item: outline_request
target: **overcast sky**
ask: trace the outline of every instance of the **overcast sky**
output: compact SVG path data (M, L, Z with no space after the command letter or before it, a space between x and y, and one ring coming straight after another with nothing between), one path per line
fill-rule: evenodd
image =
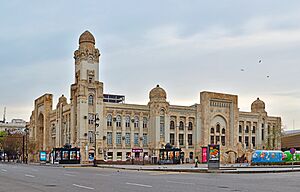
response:
M54 95L54 107L60 95L66 95L69 102L70 92L70 84L74 82L74 64L73 53L78 47L78 39L81 33L88 29L95 35L97 48L101 51L100 66L100 81L104 82L104 93L121 94L126 95L126 103L147 104L149 91L158 84L166 90L168 102L175 105L191 105L199 102L200 91L215 91L239 95L239 107L241 111L250 111L251 103L258 97L265 102L268 114L272 116L281 116L283 124L289 129L300 128L300 19L300 1L264 0L239 1L233 0L185 0L155 0L147 1L135 0L117 1L83 0L23 1L10 0L1 2L0 11L0 113L2 117L4 107L7 107L7 120L14 118L22 118L28 122L36 98L47 92Z

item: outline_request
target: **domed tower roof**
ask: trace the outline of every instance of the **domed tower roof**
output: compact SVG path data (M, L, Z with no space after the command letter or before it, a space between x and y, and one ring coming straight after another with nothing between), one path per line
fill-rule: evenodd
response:
M87 42L85 43L90 43L95 44L95 39L93 35L87 30L85 32L81 34L79 40L79 44L83 43Z
M67 105L67 99L63 94L60 98L59 96L59 100L56 107L58 108L62 105L60 104L64 105Z
M251 111L254 112L265 112L265 103L263 101L258 98L256 98L258 99L254 101L251 105Z
M149 96L150 101L153 100L166 100L166 94L165 90L158 85L150 91Z

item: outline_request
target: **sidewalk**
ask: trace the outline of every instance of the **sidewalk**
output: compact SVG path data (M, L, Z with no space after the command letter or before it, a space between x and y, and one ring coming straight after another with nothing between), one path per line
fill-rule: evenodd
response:
M220 169L213 170L209 170L206 164L198 164L197 168L194 167L194 164L190 164L168 165L120 165L102 164L98 164L96 168L119 169L127 170L148 171L155 171L178 172L183 172L206 173L228 173L232 174L261 173L272 173L295 172L300 172L300 165L296 165L292 166L291 165L279 166L250 166L247 164L237 164L221 165ZM93 164L57 164L57 165L46 163L48 164L32 163L27 164L29 165L38 166L61 167L67 168L86 167L93 167ZM9 164L19 164L17 163L9 162L5 162ZM5 163L1 162L0 163Z

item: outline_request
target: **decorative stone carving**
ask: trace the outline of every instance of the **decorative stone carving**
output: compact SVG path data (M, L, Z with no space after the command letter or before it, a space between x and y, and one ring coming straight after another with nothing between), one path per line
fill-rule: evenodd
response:
M75 62L76 65L80 63L82 60L86 60L90 62L88 63L99 63L99 58L101 54L100 53L98 49L96 48L95 48L91 50L92 49L87 49L83 50L79 48L79 49L74 52L74 56Z

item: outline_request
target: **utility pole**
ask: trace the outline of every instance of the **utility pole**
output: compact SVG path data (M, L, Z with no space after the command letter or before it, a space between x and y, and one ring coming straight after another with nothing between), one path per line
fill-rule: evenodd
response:
M99 127L99 118L97 112L94 116L94 121L95 125L94 136L95 140L94 143L95 141L94 148L94 166L98 166L96 164L97 145L97 139L96 141L97 135L97 127Z

